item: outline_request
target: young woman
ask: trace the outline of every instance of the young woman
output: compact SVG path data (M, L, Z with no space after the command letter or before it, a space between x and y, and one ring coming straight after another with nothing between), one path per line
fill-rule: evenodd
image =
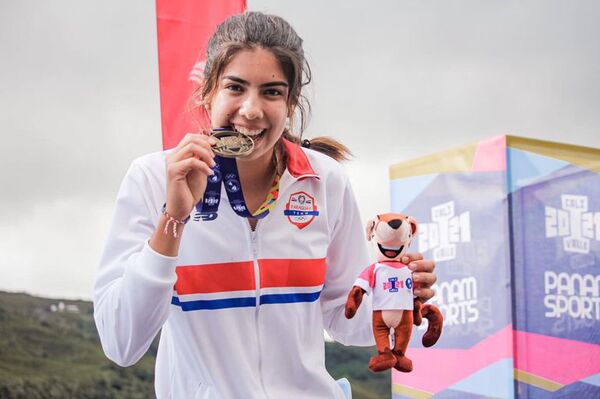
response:
M95 318L105 354L121 366L133 365L142 357L160 330L161 336L157 358L155 386L157 398L343 398L343 393L324 367L323 328L340 343L358 345L373 345L370 307L366 305L351 321L344 317L344 304L358 272L370 262L362 225L350 184L338 162L315 148L339 159L347 155L345 148L334 141L316 140L302 148L287 126L296 113L305 111L300 89L311 79L300 39L286 21L278 17L252 12L231 17L218 27L208 46L204 85L197 95L214 128L228 127L253 137L254 152L232 163L213 154L214 138L206 134L187 134L173 150L146 155L134 161L120 188L113 222L98 273L94 294ZM416 294L426 300L432 296L434 264L417 254L411 256L414 279L423 285Z

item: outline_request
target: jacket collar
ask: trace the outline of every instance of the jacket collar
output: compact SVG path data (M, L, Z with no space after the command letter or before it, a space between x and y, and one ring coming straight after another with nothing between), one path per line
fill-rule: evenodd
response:
M312 177L319 178L318 174L313 169L307 156L301 147L301 146L286 139L282 139L287 156L287 168L289 172L293 177L298 179L306 177Z

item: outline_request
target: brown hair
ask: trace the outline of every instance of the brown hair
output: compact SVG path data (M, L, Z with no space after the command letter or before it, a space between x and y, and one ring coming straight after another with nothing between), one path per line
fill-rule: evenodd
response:
M287 21L280 17L259 12L248 12L232 16L219 25L209 41L206 56L206 62L204 72L204 82L193 95L193 99L196 104L203 104L202 100L208 98L216 89L218 85L218 80L226 66L239 51L253 49L259 47L270 51L277 59L286 77L289 86L288 93L288 108L290 113L294 112L291 118L291 126L295 125L295 119L299 120L299 130L298 135L294 135L287 128L284 132L283 137L294 142L326 154L339 161L349 159L350 153L347 147L331 138L319 137L312 140L308 144L307 140L302 141L302 133L305 129L310 112L310 104L302 92L302 88L311 82L311 70L305 58L301 39ZM202 107L200 111L206 113L206 109Z

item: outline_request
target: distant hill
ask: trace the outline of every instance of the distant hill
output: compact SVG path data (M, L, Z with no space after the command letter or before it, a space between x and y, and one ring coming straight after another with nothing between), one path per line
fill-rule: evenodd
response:
M112 363L103 354L95 327L91 302L39 298L24 294L0 292L0 399L34 399L49 398L72 399L153 398L154 365L157 345L156 340L148 352L134 367L122 368ZM336 378L346 377L351 381L354 399L390 398L390 372L375 374L370 372L367 367L370 356L375 352L375 348L352 348L332 343L326 343L326 365L331 374Z

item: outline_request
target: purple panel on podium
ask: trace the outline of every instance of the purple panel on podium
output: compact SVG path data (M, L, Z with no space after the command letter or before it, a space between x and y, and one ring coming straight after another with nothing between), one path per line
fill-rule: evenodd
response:
M393 372L393 397L398 398L465 398L469 397L502 398L600 397L600 320L600 159L600 150L508 136L502 136L477 144L394 165L391 170L392 211L411 215L419 221L420 232L414 248L437 262L437 295L431 302L439 306L445 316L444 333L434 348L424 349L419 343L424 327L416 330L407 353L416 368L412 373Z

